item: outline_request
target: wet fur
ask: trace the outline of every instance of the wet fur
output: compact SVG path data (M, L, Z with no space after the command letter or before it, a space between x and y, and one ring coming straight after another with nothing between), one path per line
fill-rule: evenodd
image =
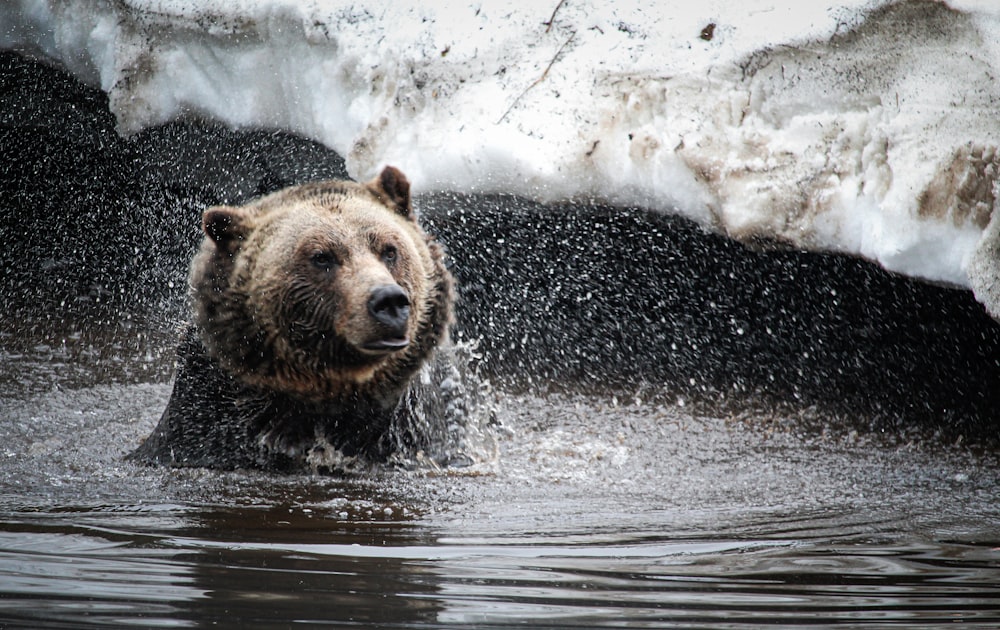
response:
M203 246L193 261L190 278L195 318L180 344L174 390L158 426L132 457L144 462L183 466L291 468L301 465L318 442L347 454L379 458L404 445L388 440L391 426L407 421L403 400L417 371L446 338L454 299L453 281L445 267L441 247L419 227L410 205L409 186L402 174L390 167L368 185L339 181L314 183L283 190L239 208L219 207L205 211ZM408 293L411 315L407 321L409 344L402 350L384 354L366 352L359 342L379 332L365 306L372 286L394 282ZM310 254L325 247L336 254L342 265L328 275L310 263ZM389 262L379 259L378 250L387 242L400 252Z

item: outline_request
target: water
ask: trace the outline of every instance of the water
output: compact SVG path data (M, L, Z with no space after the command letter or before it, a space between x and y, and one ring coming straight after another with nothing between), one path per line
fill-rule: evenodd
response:
M336 174L336 156L288 136L175 124L126 141L116 136L100 94L14 55L0 55L2 184L12 194L0 203L0 486L0 628L353 626L358 627L918 627L1000 625L1000 481L996 442L1000 329L966 293L911 283L847 259L745 249L653 213L578 206L550 209L507 198L422 198L424 217L448 248L463 289L457 335L479 339L501 429L482 445L475 464L465 468L380 468L341 478L137 467L122 458L152 430L169 396L173 348L183 317L184 266L196 239L199 209L303 178Z
M821 432L766 416L716 417L668 402L563 391L544 394L498 390L495 403L506 430L496 436L496 453L482 452L479 463L463 470L379 469L351 478L143 468L121 459L152 428L169 394L169 382L155 369L169 353L170 334L148 335L144 345L127 342L134 332L89 325L66 333L66 346L48 347L24 333L6 345L0 388L4 421L0 427L0 624L4 627L88 627L289 626L300 623L378 627L580 627L932 626L956 622L994 628L1000 621L1000 473L995 455L865 434Z

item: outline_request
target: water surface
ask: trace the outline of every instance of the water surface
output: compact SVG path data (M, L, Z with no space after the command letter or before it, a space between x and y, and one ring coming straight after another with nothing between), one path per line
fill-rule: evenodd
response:
M65 331L65 345L32 340L24 331L5 345L0 397L4 417L0 429L0 617L5 627L208 626L282 627L304 622L385 627L503 626L650 627L869 626L927 627L954 622L993 628L1000 620L1000 475L995 456L924 442L911 444L870 434L819 432L786 418L760 416L716 417L670 401L576 393L495 392L498 415L505 425L473 467L451 470L377 468L353 478L143 468L121 459L153 427L170 391L161 363L169 354L170 334L150 335L140 344L130 330L87 329Z

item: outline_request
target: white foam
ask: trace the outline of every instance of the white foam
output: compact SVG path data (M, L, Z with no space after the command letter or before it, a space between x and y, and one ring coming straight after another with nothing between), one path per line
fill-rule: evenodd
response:
M0 46L35 49L59 61L81 78L106 90L123 134L193 113L238 126L283 128L322 142L345 156L351 175L366 179L388 162L408 173L416 191L509 192L544 201L587 198L678 212L739 239L770 238L804 249L842 251L877 261L888 269L921 278L977 288L983 256L970 268L992 211L1000 141L1000 6L989 0L932 2L757 0L705 0L696 4L655 0L537 2L371 2L264 0L185 2L177 0L15 0L0 7Z

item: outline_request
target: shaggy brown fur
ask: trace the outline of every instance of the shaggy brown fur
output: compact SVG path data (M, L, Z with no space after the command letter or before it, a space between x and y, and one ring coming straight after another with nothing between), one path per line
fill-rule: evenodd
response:
M236 465L269 460L254 449L279 451L293 458L303 456L314 437L359 453L373 451L383 436L413 375L445 338L452 317L453 281L444 265L442 249L419 226L413 213L407 180L397 169L389 167L367 185L344 181L310 183L280 191L240 207L218 206L204 212L203 227L206 237L192 264L190 278L194 308L194 330L182 345L176 388L158 429L136 454L139 459L161 463L207 465L211 452L185 457L186 443L214 432L201 424L213 422L197 405L219 406L220 422L239 425L214 442L236 441L230 447L250 454L236 458Z

